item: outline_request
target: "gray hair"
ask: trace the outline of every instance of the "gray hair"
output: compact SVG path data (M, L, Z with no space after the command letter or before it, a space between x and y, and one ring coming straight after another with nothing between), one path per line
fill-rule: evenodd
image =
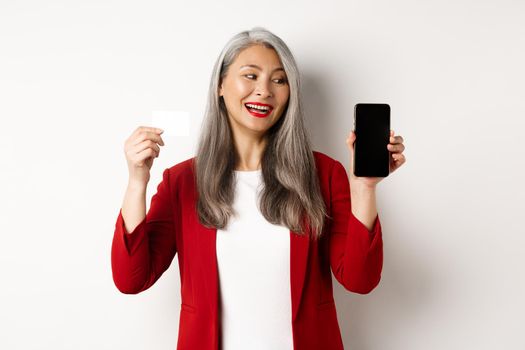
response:
M198 194L196 208L200 222L205 226L223 229L227 226L230 216L235 214L232 205L234 199L236 155L226 107L223 99L219 94L219 87L229 68L241 51L255 45L263 45L274 50L280 59L286 74L290 90L288 103L281 117L266 133L267 145L261 158L262 175L264 186L259 197L259 209L268 222L278 225L283 225L298 234L305 232L304 220L308 220L311 231L310 236L317 239L321 236L325 216L328 217L319 183L314 155L312 151L308 133L304 125L300 83L300 76L296 62L289 48L279 37L262 27L254 27L253 29L240 32L229 40L220 54L213 68L205 113L198 142L194 173Z

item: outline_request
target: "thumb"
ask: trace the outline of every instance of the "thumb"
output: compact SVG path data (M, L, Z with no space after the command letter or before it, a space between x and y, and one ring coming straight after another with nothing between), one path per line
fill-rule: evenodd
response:
M346 143L350 151L353 152L354 148L354 144L356 137L355 132L351 130L346 140Z
M349 151L350 176L353 177L354 170L353 167L353 158L354 148L354 144L356 137L355 132L351 130L346 140L346 143L348 147Z

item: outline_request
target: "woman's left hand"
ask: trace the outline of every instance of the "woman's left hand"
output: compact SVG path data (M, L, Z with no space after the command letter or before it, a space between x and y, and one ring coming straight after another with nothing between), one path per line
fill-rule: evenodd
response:
M393 173L397 169L406 162L406 157L402 154L405 148L403 144L404 140L402 136L394 136L394 131L390 129L390 139L387 148L390 153L389 162L389 174ZM354 186L361 186L369 188L374 188L378 183L384 179L384 177L357 177L354 175L353 162L354 147L353 147L356 137L355 131L351 131L346 141L347 144L350 151L350 188L357 188Z

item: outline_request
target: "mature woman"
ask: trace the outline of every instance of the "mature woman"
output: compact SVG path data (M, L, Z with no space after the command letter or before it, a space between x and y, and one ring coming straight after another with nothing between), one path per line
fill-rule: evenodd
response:
M286 44L277 36L261 27L235 34L222 51L213 70L206 113L196 155L165 170L146 214L146 189L153 161L159 154L162 131L153 127L138 127L126 141L125 150L129 171L129 184L116 222L111 254L114 283L121 292L129 294L139 293L151 287L169 266L177 252L181 279L181 306L177 350L221 350L265 349L278 350L343 349L332 290L331 272L347 290L365 295L379 284L383 259L381 227L375 204L375 187L383 178L355 177L350 160L350 180L342 163L324 154L312 150L303 119L299 74L295 60ZM405 163L403 139L392 132L388 148L391 153L390 173ZM351 131L346 142L351 158L356 135Z

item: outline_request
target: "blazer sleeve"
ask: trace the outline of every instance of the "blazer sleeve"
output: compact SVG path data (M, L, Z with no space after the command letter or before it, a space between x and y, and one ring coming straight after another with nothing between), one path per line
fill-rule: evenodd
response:
M331 171L330 183L332 220L330 234L330 263L332 271L339 282L349 291L361 294L366 294L370 292L379 284L383 262L383 250L382 231L378 214L371 231L352 214L351 207L351 201L349 180L345 169L339 161L335 161Z
M143 221L129 234L126 230L122 214L122 207L119 211L115 227L111 251L111 262L113 279L116 286L123 294L137 294L147 289L155 283L170 265L177 251L173 217L172 194L169 181L169 169L164 169L162 180L157 187L157 192L152 196L150 207Z

